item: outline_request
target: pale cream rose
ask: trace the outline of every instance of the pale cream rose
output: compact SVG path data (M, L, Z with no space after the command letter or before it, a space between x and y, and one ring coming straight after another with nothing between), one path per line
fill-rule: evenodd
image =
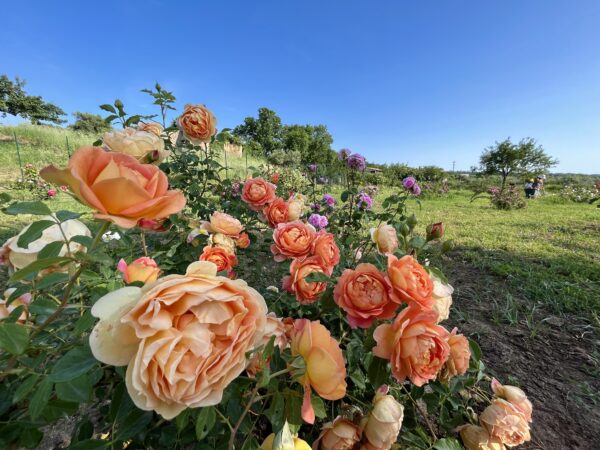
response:
M486 430L492 438L496 439L510 447L519 445L530 440L530 432L529 425L525 416L522 412L509 402L499 398L495 398L492 402L481 414L479 418L480 423Z
M434 300L432 307L432 309L438 313L438 323L447 319L448 319L450 312L450 308L452 304L452 295L454 291L453 287L449 284L442 282L439 278L434 275L431 275L433 286L432 296Z
M370 230L371 236L372 241L376 244L377 249L380 254L384 255L388 253L392 253L398 249L398 239L396 231L394 227L384 222L377 227Z
M185 409L216 405L221 401L224 389L248 366L246 355L262 342L268 309L262 296L242 280L232 280L216 275L217 268L213 263L200 261L190 264L185 275L169 275L141 288L128 287L114 292L99 300L100 306L92 313L101 319L93 330L90 345L94 354L99 360L108 364L122 365L127 364L126 385L133 402L142 410L154 410L166 419L172 419ZM138 340L130 345L120 344L122 334ZM128 327L135 333L129 334L124 327Z
M219 247L224 249L228 251L229 253L234 254L236 253L236 242L230 237L221 233L217 233L210 236L209 241L213 246Z
M226 213L216 211L211 214L209 222L205 221L201 222L201 227L211 233L220 233L230 237L238 237L243 230L243 227L240 221L234 217Z
M84 236L91 237L91 232L82 222L72 219L61 223L60 228L58 223L47 228L43 231L41 237L30 243L27 248L22 248L18 246L18 239L29 229L29 225L22 230L19 234L9 239L4 245L4 260L9 269L9 272L17 271L23 268L37 260L39 252L47 245L53 242L64 241L64 235L68 239L78 236ZM58 256L66 256L69 251L73 253L86 251L86 247L78 243L70 241L68 251L66 243L61 249ZM53 221L57 221L53 216L46 216L39 220ZM67 266L52 268L52 270L57 270L64 271L68 270Z
M373 407L369 414L363 421L363 432L367 442L372 448L379 449L389 449L396 441L402 425L404 407L399 403L390 395L385 395L387 392L387 386L382 386L375 395L373 402Z
M318 450L352 450L361 439L362 433L360 427L351 421L339 416L332 422L328 422L323 425L321 433L316 441L313 443L313 447Z
M6 305L10 297L16 290L16 288L8 288L4 293L4 299L0 299L0 321L8 317L14 310L20 306L25 307L16 322L19 323L23 323L27 320L28 316L28 307L32 300L32 296L31 293L25 293L21 295L15 299L7 306Z
M467 450L505 450L505 446L499 441L497 439L491 438L487 431L480 426L468 424L463 426L458 429L464 446Z
M515 386L507 385L502 385L497 379L493 378L491 385L493 392L499 397L504 399L509 402L523 413L528 422L532 422L532 412L533 408L531 403L523 390Z
M119 130L115 130L107 132L103 136L103 142L105 146L109 151L123 154L131 156L143 163L156 162L160 162L167 156L167 152L165 152L163 140L153 132L136 130L130 127Z
M156 136L161 137L163 130L163 126L158 123L154 122L150 122L146 123L140 122L138 125L138 131L142 131L149 132L156 135Z
M296 193L289 197L288 202L288 220L293 221L297 220L304 214L306 199L304 195Z

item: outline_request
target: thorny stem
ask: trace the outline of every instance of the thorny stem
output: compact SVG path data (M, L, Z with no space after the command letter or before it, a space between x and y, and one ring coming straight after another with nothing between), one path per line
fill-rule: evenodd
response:
M250 398L242 414L232 429L228 445L228 450L234 450L235 446L235 437L244 419L248 413L251 407L254 403L259 389L258 383L253 390Z
M148 256L148 252L146 242L145 235L145 231L142 229L140 232L141 243L144 255L146 257Z

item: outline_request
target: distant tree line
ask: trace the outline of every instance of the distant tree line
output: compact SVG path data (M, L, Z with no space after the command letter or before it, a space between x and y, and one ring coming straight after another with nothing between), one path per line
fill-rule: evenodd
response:
M28 120L33 124L39 125L46 121L57 125L66 122L62 117L66 114L61 108L52 103L44 101L41 96L36 96L27 94L24 89L26 81L16 77L14 81L10 80L7 75L0 75L0 114L3 118L8 114L21 117Z

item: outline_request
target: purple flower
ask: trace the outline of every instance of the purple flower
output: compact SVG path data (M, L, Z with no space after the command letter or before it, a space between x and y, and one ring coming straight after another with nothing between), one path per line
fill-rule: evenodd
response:
M417 184L416 183L412 186L411 190L413 195L417 196L420 195L421 191L421 187Z
M403 182L403 186L407 189L410 189L415 185L416 181L415 177L409 176L405 178L404 177L402 184Z
M329 207L333 207L335 205L336 201L334 197L330 194L325 194L322 199Z
M309 218L308 220L310 224L311 224L316 228L320 229L324 228L328 225L328 221L327 217L322 215L316 214L312 214Z
M317 164L313 163L312 163L307 166L310 171L313 172L313 173L317 171Z
M321 205L317 203L312 203L310 206L311 210L316 211L314 212L319 212L321 208Z
M365 192L361 192L358 197L358 201L357 203L358 207L363 207L363 204L365 209L369 209L373 206L373 201L371 197L366 193Z
M366 162L365 158L361 155L357 153L356 153L349 156L346 161L347 167L353 170L355 170L364 171L366 167Z
M339 150L338 155L339 160L342 161L346 161L351 154L351 151L348 149L344 148L344 149Z

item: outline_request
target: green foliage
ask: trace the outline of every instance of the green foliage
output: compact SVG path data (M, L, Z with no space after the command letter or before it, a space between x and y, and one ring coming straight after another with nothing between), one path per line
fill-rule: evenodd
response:
M76 131L91 134L99 135L112 129L111 125L104 120L100 115L83 112L74 112L75 122L68 127Z

